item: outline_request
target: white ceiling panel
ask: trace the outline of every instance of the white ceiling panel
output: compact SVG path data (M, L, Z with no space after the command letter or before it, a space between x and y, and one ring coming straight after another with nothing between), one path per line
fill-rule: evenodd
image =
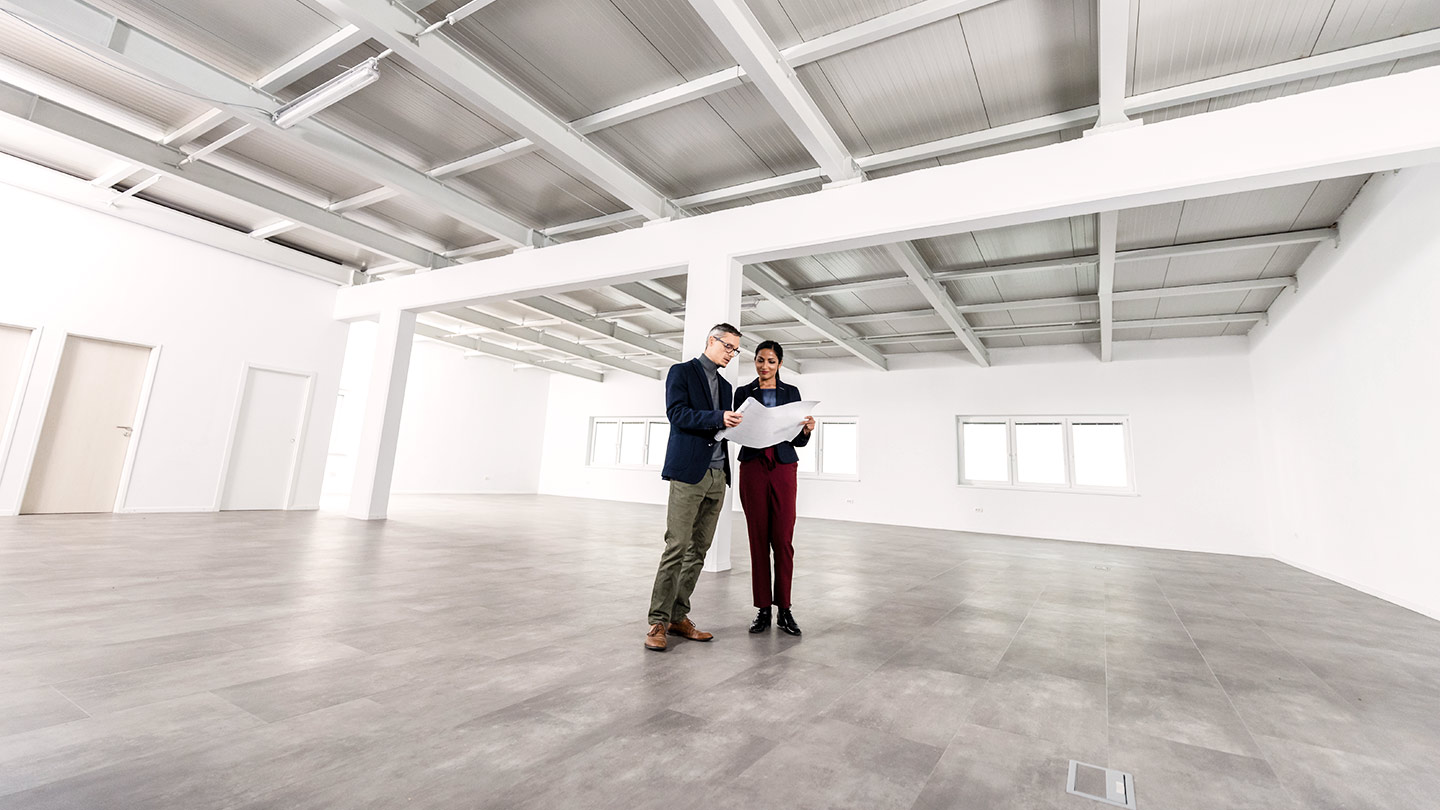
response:
M88 0L138 28L161 38L182 50L247 82L253 82L337 31L341 27L315 4L289 0L97 0Z
M1184 206L1183 202L1120 210L1117 221L1117 249L1125 250L1174 244Z
M864 145L846 143L856 154L889 151L989 127L958 17L953 18L825 59L814 65L832 85L840 109L827 109L823 93L816 101L844 137L844 122L848 117L864 140Z
M798 141L753 87L748 85L672 108L595 133L590 137L670 197L682 197L813 167L814 162Z
M366 210L403 224L428 235L450 248L468 247L494 241L491 236L437 211L422 203L404 196L398 196L369 206Z
M1128 95L1132 95L1309 56L1336 0L1155 0L1140 0L1138 12Z
M1155 317L1164 318L1238 313L1248 294L1244 292L1198 295L1172 296L1159 299Z
M1088 337L1086 333L1070 332L1058 333L1032 335L1027 335L1021 338L1023 345L1031 346L1079 344L1089 342L1093 342L1093 338Z
M1113 315L1116 321L1151 319L1156 317L1161 299L1155 298L1153 299L1131 300L1121 300L1114 303Z
M531 153L472 172L451 181L452 185L510 215L541 229L618 212L627 207L586 181L575 177L539 153Z
M1169 287L1252 279L1260 278L1277 251L1273 248L1258 248L1240 251L1175 257L1169 260L1162 286Z
M1170 326L1156 327L1149 330L1148 339L1165 339L1215 337L1223 335L1228 325L1221 323L1208 325Z
M225 146L218 154L233 155L283 176L289 177L299 184L317 191L321 197L336 201L375 189L379 184L375 181L337 165L324 153L268 127L258 127L249 133ZM208 138L196 142L204 143Z
M782 48L802 40L807 41L869 20L914 4L917 0L749 0L749 5L767 32Z
M1436 28L1440 28L1440 4L1432 0L1336 0L1326 19L1312 53L1322 53Z
M1098 96L1097 43L1095 27L1094 0L1004 0L964 14L960 19L991 127L1094 104Z
M482 60L511 79L530 96L569 121L681 83L686 78L611 0L524 0L520 2L495 2L446 30L453 39L476 53ZM696 62L714 64L719 55L711 46L711 58L700 57ZM688 36L699 36L691 30L699 18L694 18L685 24ZM690 17L675 11L670 22ZM643 12L645 3L631 9Z
M1072 256L1076 254L1073 233L1068 220L1052 220L977 232L972 235L987 265L1007 264L1047 258Z
M410 64L393 55L380 63L380 80L317 115L317 119L354 136L420 172L513 141L517 136L474 108L459 101ZM290 99L314 88L354 65L381 52L374 43L366 43L290 86L283 95Z
M1225 238L1238 235L1280 232L1289 230L1316 189L1316 182L1185 201L1177 232L1177 242L1186 243Z
M330 235L302 228L274 237L271 241L297 248L334 261L357 268L362 268L387 264L391 262L389 258L358 247Z
M1114 290L1119 291L1149 289L1163 286L1170 261L1169 259L1161 258L1136 261L1117 262L1115 268Z
M60 40L51 37L5 14L0 14L0 55L60 78L133 113L146 122L153 122L153 131L143 131L127 126L127 121L115 120L116 124L147 137L168 133L210 109L204 101L175 92L168 87L109 67L101 61ZM53 99L62 104L66 99Z

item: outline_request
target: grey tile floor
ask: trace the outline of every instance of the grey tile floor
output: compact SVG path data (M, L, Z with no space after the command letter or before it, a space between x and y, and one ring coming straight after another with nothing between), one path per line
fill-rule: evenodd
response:
M1101 808L1062 789L1071 757L1133 772L1140 808L1440 808L1440 623L1274 561L808 520L798 526L796 608L804 638L745 633L751 614L743 521L737 521L735 571L701 578L693 618L718 637L708 645L680 640L663 656L641 649L648 595L664 520L657 507L531 496L398 498L390 522L365 524L326 513L35 517L0 520L0 810L181 808L185 810L287 808Z

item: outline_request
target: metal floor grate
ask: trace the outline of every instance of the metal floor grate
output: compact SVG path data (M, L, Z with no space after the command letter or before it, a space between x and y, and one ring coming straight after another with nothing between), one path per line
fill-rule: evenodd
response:
M1066 792L1116 806L1135 809L1134 782L1131 774L1070 760Z

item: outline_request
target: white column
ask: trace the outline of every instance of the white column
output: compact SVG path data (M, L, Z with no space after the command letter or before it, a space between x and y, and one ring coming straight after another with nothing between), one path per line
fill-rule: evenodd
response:
M686 304L683 347L685 359L696 357L704 351L709 330L717 323L726 322L739 328L742 268L740 263L723 255L707 255L692 258L687 273ZM733 483L738 481L738 464L735 459L736 448L730 447L732 486L728 488L713 542L708 553L703 570L709 572L727 571L731 568L731 534L736 500ZM752 341L747 338L742 344L742 350L721 373L735 387ZM723 410L730 410L733 403L722 403Z
M387 515L400 420L416 323L416 313L390 308L381 313L362 431L356 459L355 474L347 515L364 520L384 519Z

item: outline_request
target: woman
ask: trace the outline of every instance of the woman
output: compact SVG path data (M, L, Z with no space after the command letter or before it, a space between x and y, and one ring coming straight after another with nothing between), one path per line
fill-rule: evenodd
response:
M744 447L739 452L740 469L739 492L748 525L752 564L752 589L758 613L750 629L751 634L763 632L770 627L772 603L778 607L777 625L787 634L798 636L802 634L791 612L791 581L793 570L793 536L797 482L798 456L794 447L806 445L815 425L813 417L807 416L796 438L763 449ZM769 339L758 345L754 361L758 379L736 390L734 406L737 411L746 399L754 398L768 408L801 400L799 389L779 380L779 373L783 360L783 346ZM773 548L775 570L772 596L770 557Z

